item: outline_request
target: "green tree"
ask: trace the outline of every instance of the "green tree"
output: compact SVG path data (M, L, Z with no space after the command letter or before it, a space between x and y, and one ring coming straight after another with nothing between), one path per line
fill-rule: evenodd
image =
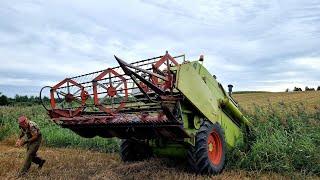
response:
M3 93L0 92L0 96L1 95L0 97L0 106L8 105L9 103L9 101L7 97L8 96L2 95L1 94Z

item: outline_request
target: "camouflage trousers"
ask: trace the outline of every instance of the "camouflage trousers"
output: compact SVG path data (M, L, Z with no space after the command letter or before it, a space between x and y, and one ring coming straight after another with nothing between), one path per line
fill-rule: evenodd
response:
M21 174L26 173L29 169L31 165L32 162L39 165L43 160L39 157L37 156L37 152L40 146L42 138L40 134L36 141L27 144L27 151L25 159L24 164L20 172Z

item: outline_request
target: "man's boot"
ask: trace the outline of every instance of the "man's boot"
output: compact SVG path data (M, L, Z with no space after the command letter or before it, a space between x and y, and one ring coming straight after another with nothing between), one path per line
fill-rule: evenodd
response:
M43 165L46 161L47 160L41 160L41 161L38 166L38 169L41 169Z

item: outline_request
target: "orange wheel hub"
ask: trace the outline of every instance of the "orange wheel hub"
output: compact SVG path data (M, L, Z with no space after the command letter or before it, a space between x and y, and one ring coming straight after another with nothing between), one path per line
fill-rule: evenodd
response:
M221 139L219 135L216 131L214 131L210 133L208 139L208 155L210 160L212 164L217 165L219 165L221 161L223 148L222 147L222 143Z
M110 87L107 88L107 92L110 97L114 97L117 93L116 87L115 89L111 84Z

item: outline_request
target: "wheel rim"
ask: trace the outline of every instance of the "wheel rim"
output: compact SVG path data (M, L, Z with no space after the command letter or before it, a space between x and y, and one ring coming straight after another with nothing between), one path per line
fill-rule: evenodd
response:
M219 135L216 131L214 131L210 133L208 139L208 155L210 160L212 164L217 165L219 165L221 160L222 154L222 144L221 139Z

